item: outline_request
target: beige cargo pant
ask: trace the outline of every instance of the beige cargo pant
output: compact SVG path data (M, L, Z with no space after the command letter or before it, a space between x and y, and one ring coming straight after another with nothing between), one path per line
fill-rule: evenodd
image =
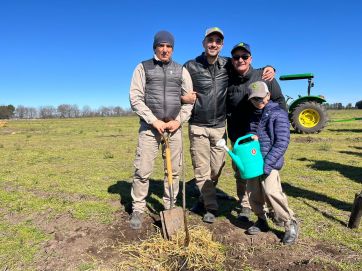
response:
M250 204L254 212L258 217L265 218L265 210L264 206L266 202L272 209L273 209L278 220L283 221L285 225L291 220L295 220L293 212L288 206L287 196L283 193L281 183L280 175L278 170L272 170L269 176L264 175L251 179L247 181L247 192L249 196Z
M151 129L147 126L143 124L139 130L138 143L134 163L135 171L132 185L131 194L133 200L132 203L132 210L142 213L145 211L146 203L146 198L148 194L149 186L149 178L153 171L155 160L157 156L161 142L161 136L155 129ZM171 135L169 140L171 152L173 184L174 200L174 205L179 191L179 174L182 161L181 157L182 153L181 129L179 129ZM162 156L164 160L164 167L165 175L164 180L163 203L165 209L170 209L170 198L169 187L167 179L167 174L165 156L164 146L162 143Z
M216 146L217 141L226 137L225 131L225 127L217 128L211 128L194 125L189 125L189 129L190 149L196 184L201 194L200 199L204 204L205 210L218 211L218 206L216 198L216 186L223 167L225 164L225 159L226 153L224 149Z
M234 162L232 160L232 167L234 171L234 174L236 182L236 188L237 194L241 208L242 207L251 209L251 207L249 201L249 197L246 190L247 182L247 180L242 179L240 175L240 173L236 166ZM231 142L232 147L233 147L235 142Z

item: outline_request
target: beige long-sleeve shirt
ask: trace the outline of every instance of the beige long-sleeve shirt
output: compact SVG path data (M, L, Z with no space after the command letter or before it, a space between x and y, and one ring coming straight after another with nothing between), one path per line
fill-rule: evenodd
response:
M130 104L133 111L148 124L151 124L157 120L156 116L152 112L145 103L145 88L146 80L144 68L141 62L135 69L131 80L130 91ZM193 90L192 81L191 77L188 71L184 67L182 70L182 90L181 95L185 95ZM182 104L181 109L176 119L178 122L182 123L189 120L193 106L193 104Z

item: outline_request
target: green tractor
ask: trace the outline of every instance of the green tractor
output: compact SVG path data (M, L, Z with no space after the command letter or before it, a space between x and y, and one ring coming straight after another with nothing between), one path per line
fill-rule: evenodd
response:
M302 74L298 74L284 75L280 76L279 80L293 80L308 79L308 96L299 96L296 100L286 95L287 99L288 108L289 114L289 118L292 126L296 132L308 134L313 133L319 133L325 126L328 120L327 112L323 105L326 101L323 96L311 96L310 93L311 89L314 85L313 79L314 75L311 73L306 73ZM288 102L291 100L290 104Z

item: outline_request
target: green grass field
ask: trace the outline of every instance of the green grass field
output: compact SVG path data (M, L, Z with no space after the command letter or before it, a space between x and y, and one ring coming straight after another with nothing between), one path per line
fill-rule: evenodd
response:
M57 215L68 213L80 221L95 221L107 224L112 222L115 212L121 207L110 203L119 200L119 194L107 192L119 181L131 182L133 173L133 162L137 141L138 117L104 118L36 120L10 120L6 127L0 128L0 155L1 159L0 176L0 240L0 270L27 270L26 266L43 257L39 252L39 247L53 236L40 228L37 222L39 216L50 221ZM302 237L325 241L340 247L350 249L362 256L362 225L356 230L346 228L355 194L362 190L362 120L348 122L331 122L321 134L303 135L292 133L290 145L286 155L286 163L281 173L284 188L292 208L303 225ZM229 157L219 183L219 189L231 195L236 196L233 174ZM328 111L331 120L362 117L362 110ZM186 181L193 178L187 135L187 129L184 129L186 166ZM362 262L338 263L339 268L346 270L362 270ZM162 159L158 158L152 178L158 180L163 178Z

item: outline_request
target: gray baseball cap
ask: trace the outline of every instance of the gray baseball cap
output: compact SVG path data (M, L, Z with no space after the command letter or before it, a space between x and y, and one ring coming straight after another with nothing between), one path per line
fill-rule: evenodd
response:
M248 100L249 100L254 97L258 97L263 98L267 96L270 92L269 93L268 87L265 82L259 81L258 81L251 83L248 87L248 93L249 95Z
M224 35L222 30L220 28L216 27L210 27L212 28L208 28L205 33L205 37L206 37L211 34L216 33L220 35L222 39L224 39Z

